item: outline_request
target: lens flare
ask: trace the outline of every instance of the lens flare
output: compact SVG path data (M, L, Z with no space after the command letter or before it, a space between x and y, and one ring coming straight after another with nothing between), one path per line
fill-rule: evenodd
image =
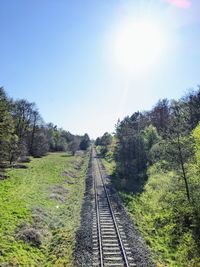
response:
M114 43L114 57L117 65L121 68L128 72L143 72L148 69L152 68L158 63L160 58L165 52L166 40L164 32L158 23L156 23L150 20L146 20L142 20L134 21L129 20L124 22L121 26L116 35Z

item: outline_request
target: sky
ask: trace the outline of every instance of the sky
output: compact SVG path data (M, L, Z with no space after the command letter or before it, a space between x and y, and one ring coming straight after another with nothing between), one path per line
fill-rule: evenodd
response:
M31 102L35 102L45 122L51 122L75 134L83 134L87 132L92 138L100 136L106 131L113 132L118 119L123 119L126 115L130 115L136 111L142 111L151 109L159 99L166 98L170 99L182 97L189 89L196 88L200 81L200 0L194 0L85 0L0 0L0 31L1 35L0 48L0 86L4 87L9 96L18 99L24 98Z

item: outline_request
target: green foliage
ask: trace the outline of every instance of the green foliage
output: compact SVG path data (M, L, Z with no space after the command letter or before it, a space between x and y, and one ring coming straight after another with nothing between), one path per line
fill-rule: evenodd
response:
M154 164L147 170L148 179L141 194L136 195L125 192L121 193L123 200L139 229L152 251L157 266L174 266L178 267L187 266L200 266L200 258L199 247L200 233L199 229L200 221L200 177L199 173L200 167L199 157L200 143L200 126L198 125L194 130L191 137L187 135L183 135L181 131L174 130L175 135L160 141L160 137L153 145L149 147L152 155L152 148L155 155L158 150L158 157L154 159ZM185 181L182 177L181 163L183 163L190 192L191 201L189 203L186 196L185 185ZM118 183L117 188L120 190L126 187L115 178L114 183ZM193 160L192 153L192 137L194 141L195 160ZM146 144L149 136L144 134L145 145ZM180 159L180 152L177 147L181 146L181 155L182 159ZM148 132L147 128L144 133Z
M89 134L85 134L81 139L80 145L80 149L83 150L87 150L90 144L90 139L88 135Z
M60 151L67 151L67 147L69 142L71 139L72 135L68 132L65 131L61 129L58 129L57 126L56 126L51 123L50 123L46 125L47 129L47 135L49 147L49 149L51 152Z
M200 120L200 104L199 106L200 100L200 86L198 86L198 90L196 91L192 90L194 91L189 92L189 93L186 97L185 102L187 103L189 111L189 123L188 125L190 130L194 129L196 127Z
M75 156L76 150L77 152L80 147L81 138L78 136L72 136L72 137L68 145L68 151L72 153L73 156L74 154Z
M200 127L199 123L200 117L200 107L199 103L200 95L200 88L195 92L191 92L185 97L177 101L160 100L149 112L137 112L130 116L124 118L121 122L119 121L116 127L116 143L114 151L115 166L114 170L111 164L112 162L110 154L106 153L103 160L106 167L111 173L113 182L115 186L120 192L124 201L139 229L145 238L152 251L157 266L178 266L176 267L200 266Z
M147 113L151 123L157 130L161 136L163 136L167 130L170 117L170 105L168 100L166 99L162 99L161 101L160 99L150 112Z
M8 147L12 137L12 135L14 131L14 127L13 120L9 112L10 108L10 103L3 88L1 86L0 89L0 163L5 160L8 156Z
M98 146L99 146L99 154L104 157L109 151L112 143L113 138L112 135L106 132L107 133L104 133L102 137L98 137L95 142L95 145Z
M149 151L152 147L153 145L160 141L161 138L160 137L158 134L157 130L154 126L150 125L151 126L146 127L143 132L144 144L145 142L146 150Z
M194 139L195 143L194 147L195 149L195 155L197 166L199 166L200 168L200 122L194 130L193 129L193 133L192 135Z
M17 135L15 134L14 133L10 139L8 146L8 158L6 157L4 158L9 160L10 165L11 164L18 159L19 155L22 154L20 150L19 152L19 139Z
M195 266L192 262L200 263L200 256L198 252L198 249L193 230L193 226L191 222L193 216L194 216L192 208L185 199L184 192L180 190L180 186L175 172L163 172L163 163L158 163L149 168L148 174L149 178L145 186L144 191L142 194L136 196L125 193L120 193L123 199L125 204L132 215L139 229L145 238L153 253L155 262L168 266ZM189 249L188 244L190 244Z
M62 129L58 129L53 123L45 124L38 111L35 103L31 103L24 99L14 101L8 98L3 88L0 86L0 164L4 161L9 161L10 164L17 162L21 158L28 155L36 157L41 157L47 154L47 152L63 151L67 152L67 150L71 151L73 155L79 149L86 150L89 145L89 136L86 134L83 136L74 135Z
M72 254L75 242L75 233L80 221L80 211L85 188L85 178L88 160L88 155L76 156L68 156L64 153L53 153L41 159L32 159L31 163L26 163L27 169L7 169L8 179L1 181L0 192L0 207L1 211L0 218L0 266L72 266ZM36 243L32 242L24 242L25 239L36 240Z
M45 129L41 128L39 129L37 129L35 133L34 140L32 147L32 155L35 157L40 157L46 155L49 150L49 145L47 135Z
M150 164L156 161L155 158L159 152L158 149L158 144L160 143L161 139L161 138L158 134L157 129L152 125L150 125L144 129L143 134L143 138L148 161ZM156 149L156 154L155 152Z
M101 146L106 146L111 145L112 141L112 135L106 132L107 133L104 133L102 137L98 137L95 142L95 145L98 146L98 145Z
M141 191L143 186L146 179L147 155L145 147L145 142L143 136L143 127L141 123L143 117L141 113L137 112L130 117L126 117L123 121L119 122L116 129L116 137L117 141L115 150L114 155L116 162L116 170L118 177L124 181L127 185L127 189L137 192Z

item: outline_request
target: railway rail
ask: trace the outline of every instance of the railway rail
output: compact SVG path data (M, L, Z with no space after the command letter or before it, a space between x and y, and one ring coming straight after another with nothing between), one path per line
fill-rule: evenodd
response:
M112 200L109 195L109 190L106 185L102 172L101 165L99 159L96 155L94 147L92 152L93 164L94 191L95 195L95 210L93 216L93 267L136 267L133 256L130 249L125 233L123 229L123 225L120 223L120 219L119 215L112 204Z

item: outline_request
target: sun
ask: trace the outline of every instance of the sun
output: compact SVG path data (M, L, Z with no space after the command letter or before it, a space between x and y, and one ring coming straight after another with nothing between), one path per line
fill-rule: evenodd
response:
M114 49L113 49L115 61L119 67L127 72L136 73L143 73L148 70L153 68L159 64L160 59L165 52L166 44L166 37L164 31L159 23L152 20L141 19L139 20L128 20L121 24L117 31L114 42Z

